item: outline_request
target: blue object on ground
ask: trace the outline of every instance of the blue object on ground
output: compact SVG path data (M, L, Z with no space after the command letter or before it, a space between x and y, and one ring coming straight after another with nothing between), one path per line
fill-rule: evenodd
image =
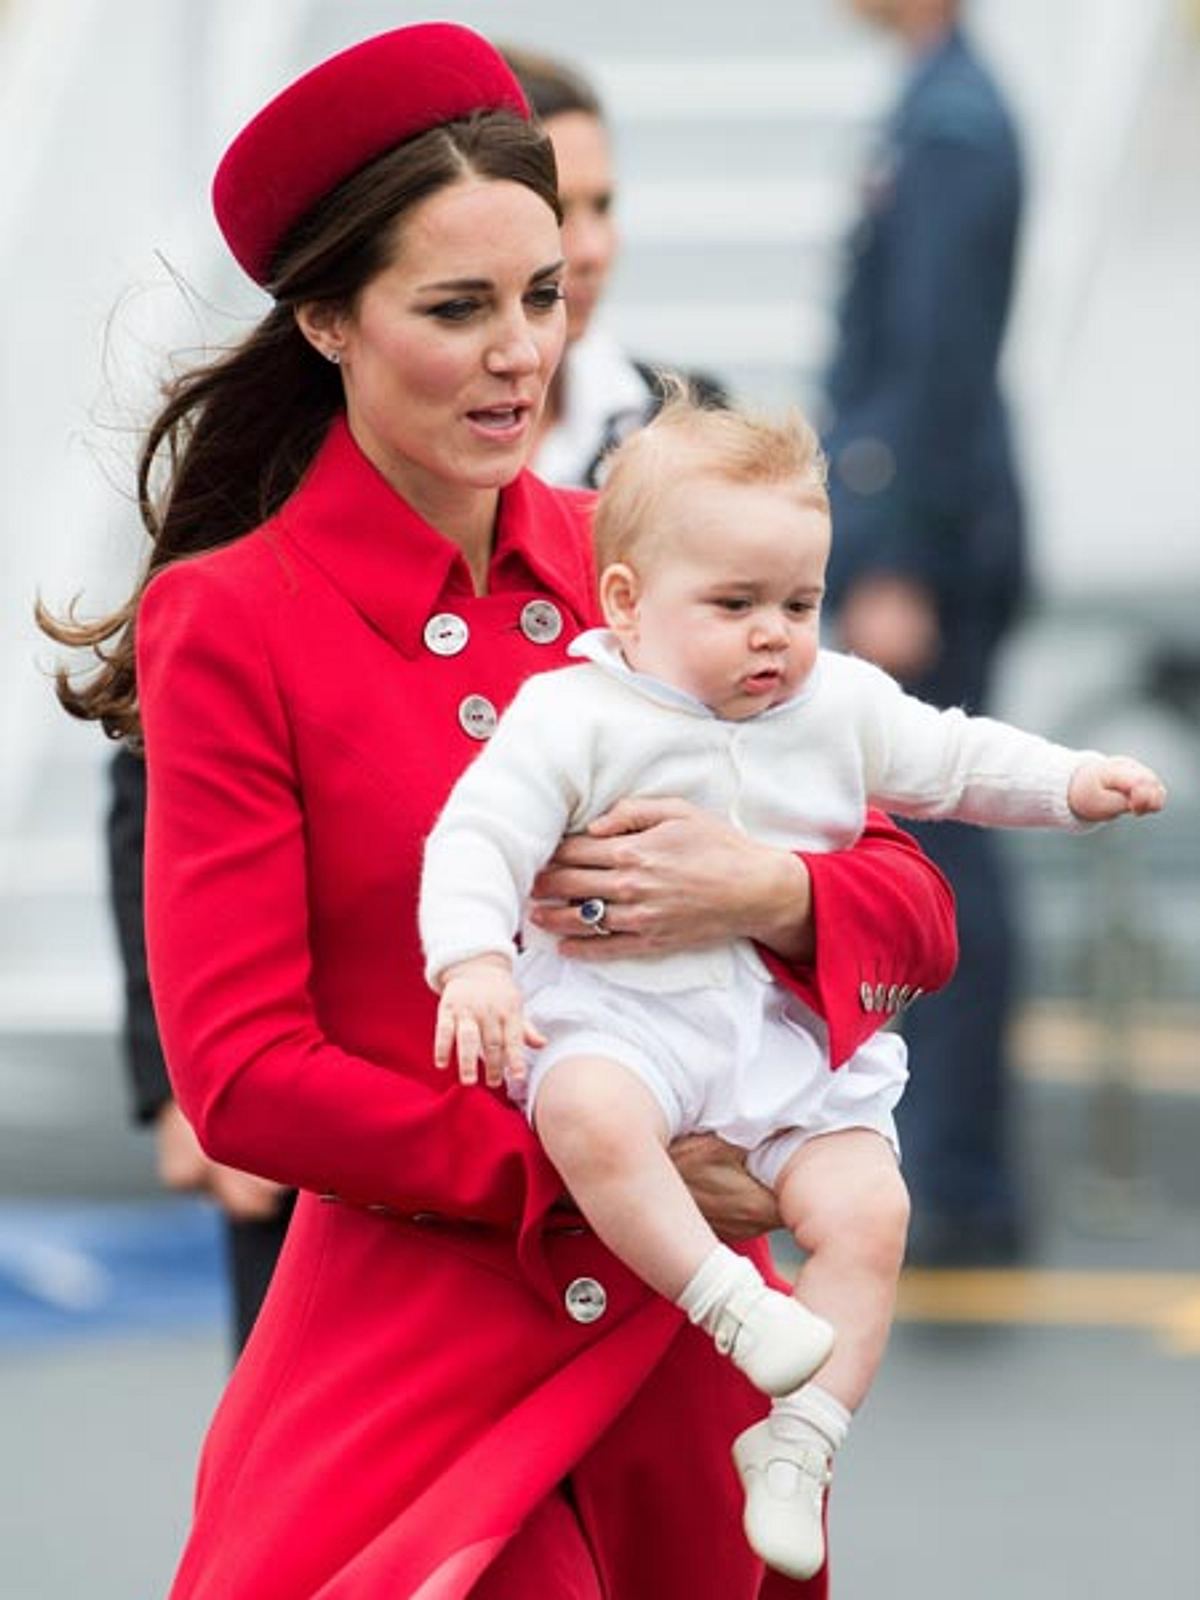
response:
M142 1202L0 1201L0 1347L117 1332L208 1326L228 1315L223 1256L224 1245L218 1212L204 1201L188 1198Z

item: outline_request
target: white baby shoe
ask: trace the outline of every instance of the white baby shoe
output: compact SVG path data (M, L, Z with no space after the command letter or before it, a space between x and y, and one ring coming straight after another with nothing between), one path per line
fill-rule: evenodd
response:
M744 1431L733 1444L733 1455L746 1495L743 1525L750 1547L771 1568L791 1578L802 1580L816 1575L826 1560L823 1522L825 1495L832 1476L829 1455L809 1442L779 1436L768 1418Z
M790 1393L809 1379L824 1363L833 1348L834 1332L832 1326L792 1297L754 1281L736 1289L718 1315L713 1335L717 1349L734 1363L760 1391L773 1397Z

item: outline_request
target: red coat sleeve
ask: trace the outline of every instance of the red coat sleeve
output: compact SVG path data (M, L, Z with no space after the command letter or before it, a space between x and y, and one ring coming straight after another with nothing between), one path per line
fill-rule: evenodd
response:
M829 1029L831 1066L837 1066L893 1016L907 994L936 991L948 982L958 961L954 898L947 880L913 840L879 811L871 811L861 838L851 850L803 856L811 876L816 952L812 966L794 969L768 952L763 953L774 975L826 1019Z
M157 577L145 594L138 620L138 672L148 760L147 939L155 1004L174 1089L205 1150L216 1160L307 1190L335 1193L347 1200L528 1228L558 1196L562 1186L523 1119L489 1093L460 1092L450 1075L421 1075L348 1053L322 1030L313 1001L304 813L289 721L252 603L203 563L178 563Z

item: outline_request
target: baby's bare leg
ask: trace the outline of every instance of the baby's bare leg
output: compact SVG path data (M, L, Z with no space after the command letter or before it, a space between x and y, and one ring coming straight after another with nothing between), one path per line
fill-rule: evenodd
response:
M769 1417L746 1430L735 1443L734 1456L747 1496L744 1523L750 1544L769 1565L795 1578L810 1578L825 1561L824 1504L832 1456L845 1439L852 1413L866 1395L882 1357L890 1328L907 1227L908 1199L891 1146L877 1133L856 1129L819 1136L803 1144L784 1169L777 1188L783 1218L808 1256L796 1288L805 1305L832 1323L837 1334L833 1351L811 1381L775 1401Z
M815 1137L802 1146L785 1168L777 1188L781 1213L796 1242L809 1255L797 1283L797 1293L807 1307L832 1322L838 1338L832 1354L817 1375L817 1383L851 1412L861 1404L880 1365L890 1331L907 1233L910 1201L892 1148L880 1135L863 1128Z
M668 1130L664 1113L647 1087L625 1067L607 1058L578 1056L557 1061L541 1083L534 1109L535 1127L545 1149L583 1213L604 1243L651 1287L674 1301L718 1243L666 1152Z
M767 1287L753 1263L722 1245L699 1210L666 1152L667 1121L654 1096L632 1072L605 1057L578 1056L557 1061L542 1081L534 1105L534 1123L545 1148L595 1232L646 1283L676 1303L765 1394L790 1393L826 1360L833 1330L790 1297Z

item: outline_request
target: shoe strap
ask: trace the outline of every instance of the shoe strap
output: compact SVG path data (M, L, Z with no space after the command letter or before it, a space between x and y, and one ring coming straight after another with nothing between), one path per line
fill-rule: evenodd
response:
M751 1285L739 1286L728 1298L716 1318L712 1331L714 1342L719 1353L729 1355L733 1352L748 1315L754 1306L768 1290L758 1282Z
M832 1480L831 1458L817 1447L781 1438L769 1432L769 1444L764 1465L768 1467L777 1461L792 1465L805 1475L813 1479L823 1488L828 1487Z

